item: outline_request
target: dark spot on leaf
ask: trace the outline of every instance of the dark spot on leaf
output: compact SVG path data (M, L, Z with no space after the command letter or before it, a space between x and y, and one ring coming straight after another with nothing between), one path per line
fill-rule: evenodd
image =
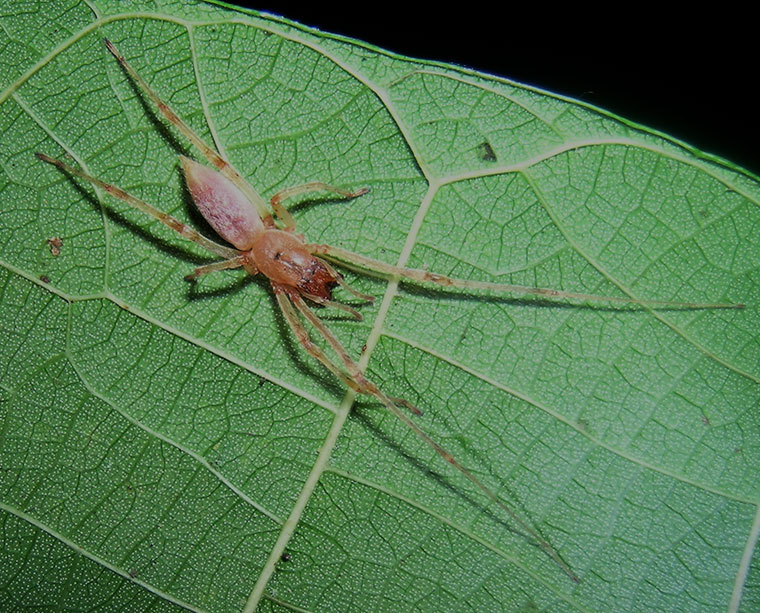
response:
M52 237L48 239L47 238L47 242L52 256L55 257L59 256L61 252L61 247L63 246L63 242L61 238L57 237Z
M497 157L494 150L488 141L483 141L477 148L478 155L481 160L488 162L493 162L497 161Z
M49 277L48 276L43 274L44 275L40 275L39 278L42 282L48 284L51 282Z
M284 562L289 562L291 559L291 554L287 552L284 552L281 556L281 561Z

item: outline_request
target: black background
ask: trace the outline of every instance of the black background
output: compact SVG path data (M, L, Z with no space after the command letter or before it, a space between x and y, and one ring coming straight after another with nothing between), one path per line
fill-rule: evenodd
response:
M501 16L475 4L443 12L441 6L424 10L408 4L358 2L348 11L317 3L312 8L285 2L264 4L236 2L330 32L342 34L406 56L452 63L503 77L590 103L630 120L665 133L710 154L718 155L760 176L760 154L757 149L760 132L757 114L760 98L754 91L760 75L759 52L752 47L758 35L742 31L753 26L748 16L722 14L713 7L710 15L695 14L694 9L664 17L656 6L609 4L619 17L575 7L562 14L547 5L536 5L534 12L513 13L514 5L501 3Z

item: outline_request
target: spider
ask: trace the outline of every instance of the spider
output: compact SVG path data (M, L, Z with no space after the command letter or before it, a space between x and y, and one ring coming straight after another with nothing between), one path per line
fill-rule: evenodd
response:
M200 153L215 169L201 164L184 156L180 156L187 187L200 212L213 228L232 248L213 241L175 218L119 188L43 153L36 153L37 158L67 173L85 180L161 222L184 237L220 257L220 261L197 268L185 278L190 281L213 272L241 267L251 275L263 274L269 281L284 318L304 349L355 392L372 396L511 517L575 583L579 578L551 545L513 511L510 507L413 421L402 409L421 416L421 411L406 400L389 396L367 378L335 335L307 303L344 310L358 321L361 313L349 305L333 300L333 290L339 286L362 301L371 302L375 297L360 293L349 286L333 265L349 265L391 277L442 286L584 301L598 301L654 307L685 308L740 308L744 305L683 303L663 301L645 301L621 297L608 297L539 288L457 279L422 270L397 267L330 245L309 243L296 230L295 220L282 203L290 197L313 191L327 191L348 199L363 196L369 189L350 191L319 182L315 182L284 189L270 198L271 213L263 199L221 154L202 140L150 87L109 40L105 40L106 47L158 110ZM302 318L320 335L337 357L337 362L312 340Z

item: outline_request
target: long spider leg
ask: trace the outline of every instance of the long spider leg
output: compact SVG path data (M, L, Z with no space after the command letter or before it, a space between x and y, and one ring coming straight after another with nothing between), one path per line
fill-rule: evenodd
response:
M395 405L404 407L412 413L419 416L423 416L423 412L409 401L403 398L390 396L390 398Z
M368 192L369 188L364 188L354 192L326 184L322 182L312 182L304 184L290 187L282 190L274 194L271 199L270 203L275 214L284 223L284 229L292 231L296 228L295 220L282 203L285 200L302 193L317 191L325 191L335 193L347 198L356 198Z
M351 359L346 350L334 334L329 329L313 312L304 301L298 293L291 293L290 298L294 305L325 339L338 356L350 375L363 389L365 393L376 396L379 400L387 399L390 403L390 400L378 387L366 378L358 365Z
M126 60L111 41L103 39L108 49L139 87L151 100L163 116L194 146L198 149L203 156L242 191L255 207L258 213L262 219L268 218L270 214L262 197L216 149L209 145L194 132L158 95Z
M105 182L79 169L73 167L59 160L39 152L35 154L38 159L55 166L69 174L82 178L99 187L108 193L153 217L185 238L228 260L239 256L239 251L221 245L207 238L172 216L133 196L117 186Z
M373 395L374 392L364 388L348 374L341 370L311 339L307 331L300 321L290 302L290 292L273 284L278 303L288 323L299 341L307 352L319 361L345 384L358 393ZM405 399L392 398L392 401L402 405L415 414L422 415L421 411Z
M439 455L481 490L484 494L501 508L529 535L536 541L539 545L574 582L579 582L578 578L549 543L524 521L490 489L454 458L452 454L435 441L396 406L393 400L365 377L356 363L351 360L345 349L331 331L314 314L297 294L289 296L296 307L319 332L340 357L351 376L356 378L357 382L364 388L365 392L374 396L403 423L415 433Z
M287 322L297 339L307 352L321 363L347 386L358 393L365 393L361 386L356 382L346 373L341 370L322 350L319 346L314 343L303 325L300 321L289 300L287 291L272 283L278 304Z
M387 397L378 387L366 378L358 365L351 359L346 350L337 338L330 330L313 312L297 293L289 297L297 308L317 330L340 358L349 373L362 387L362 392L376 397L383 402L389 401L394 404L403 406L416 415L422 415L422 411L406 399Z
M320 244L308 244L307 247L312 253L326 256L338 265L349 263L370 271L374 271L389 276L395 276L424 283L433 283L440 286L484 290L525 295L532 295L555 299L572 299L582 301L590 301L667 308L694 309L743 309L745 304L721 303L694 303L673 301L651 300L570 292L552 289L451 278L447 276L418 269L401 268L333 246Z
M280 298L278 293L278 301L288 322L301 343L310 355L316 358L347 385L356 392L373 395L373 391L362 388L328 358L320 348L313 343L293 311L291 306L285 297ZM362 319L361 315L353 309L343 304L325 300L317 296L302 294L306 298L320 304L343 309L354 314L358 320ZM404 407L412 413L419 416L423 414L421 410L406 399L395 397L389 397L394 404Z
M185 281L194 281L200 276L213 272L218 271L237 268L243 266L245 261L245 255L238 255L236 257L196 268L193 273L191 273L185 276Z

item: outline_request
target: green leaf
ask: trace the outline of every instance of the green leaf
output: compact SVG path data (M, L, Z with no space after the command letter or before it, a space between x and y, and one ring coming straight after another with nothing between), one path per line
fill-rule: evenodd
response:
M760 448L760 184L750 173L607 113L508 81L434 63L418 62L276 19L210 4L56 0L33 8L14 0L0 8L0 162L0 522L0 605L5 611L32 608L235 611L243 609L333 611L362 610L752 610L760 600L757 556ZM415 419L543 536L581 578L577 585L495 506L370 397L353 405L339 382L303 352L279 313L266 281L235 271L212 274L194 287L182 280L195 266L211 261L205 252L152 219L35 159L34 151L67 158L211 235L185 194L176 155L193 151L157 114L102 45L107 36L191 126L217 146L265 197L292 185L315 180L372 191L358 200L305 199L291 208L308 241L334 244L376 258L459 277L645 299L745 303L745 310L665 310L540 302L532 299L431 290L349 273L357 289L381 297L358 324L323 310L320 314L356 358L367 345L368 373L388 394L408 398L426 413ZM61 239L59 255L48 241Z

